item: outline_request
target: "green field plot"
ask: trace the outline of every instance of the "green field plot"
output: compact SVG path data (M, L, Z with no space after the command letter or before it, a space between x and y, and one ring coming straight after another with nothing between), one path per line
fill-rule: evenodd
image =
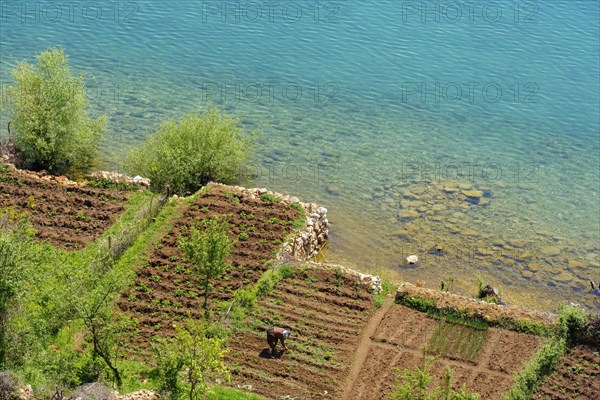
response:
M482 349L488 334L487 328L477 328L470 326L441 321L434 333L428 345L428 350L433 353L442 355L446 357L471 361L475 361Z

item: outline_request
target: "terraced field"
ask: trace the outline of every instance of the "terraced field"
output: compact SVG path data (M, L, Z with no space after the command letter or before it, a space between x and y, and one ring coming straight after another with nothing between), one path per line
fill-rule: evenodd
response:
M430 371L434 377L433 384L439 383L447 366L454 371L453 378L454 387L458 388L465 384L469 390L479 393L481 399L490 400L501 399L513 384L513 376L535 352L544 341L538 337L500 329L490 328L485 331L459 325L452 325L401 305L394 304L389 306L381 321L370 334L368 342L360 344L366 348L367 354L362 365L355 365L352 379L347 385L342 399L380 400L386 397L395 382L395 369L413 369L423 365L423 349L428 348L430 352L438 356Z
M81 249L100 236L107 228L111 226L124 210L131 193L130 191L97 188L89 186L66 186L40 179L34 178L24 171L17 171L0 168L0 207L14 207L18 210L27 213L29 220L36 231L36 237L49 242L55 246L66 249Z
M203 318L203 293L199 290L201 286L193 270L194 266L183 262L184 256L178 246L178 237L187 234L187 228L214 216L225 218L229 225L230 240L234 243L233 253L227 260L231 265L219 279L215 279L210 282L214 288L211 292L208 305L213 308L221 302L231 300L236 290L255 284L269 266L268 262L273 258L285 239L294 229L294 223L301 215L298 210L278 203L236 196L219 186L213 186L201 194L194 203L186 209L181 217L160 241L159 245L147 256L145 264L136 271L135 282L131 289L122 295L119 305L122 310L138 320L137 334L133 336L131 345L143 349L149 347L151 337L155 335L166 337L174 335L173 322L185 318Z
M555 372L548 376L532 398L534 400L565 400L569 399L586 400L596 400L600 398L600 348L587 345L578 345L568 350L559 363Z
M308 269L297 273L294 277L280 281L266 299L259 302L256 309L248 318L248 327L230 340L228 346L231 350L227 358L232 370L233 384L272 399L293 398L326 400L338 398L350 368L355 350L359 345L361 334L374 310L374 303L369 286L353 276L326 269ZM266 340L266 330L271 325L283 326L292 332L287 342L290 351L277 354L275 359L269 358Z

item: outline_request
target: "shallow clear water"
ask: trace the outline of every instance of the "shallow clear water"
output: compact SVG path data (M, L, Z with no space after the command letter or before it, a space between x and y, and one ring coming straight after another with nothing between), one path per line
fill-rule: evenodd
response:
M98 2L3 2L0 8L0 78L3 88L10 83L10 69L20 60L28 60L49 46L64 46L75 71L84 72L94 112L110 115L109 135L103 146L110 167L118 168L117 154L157 127L160 120L213 104L242 118L246 128L259 133L253 179L244 179L247 185L264 186L322 204L329 208L332 225L331 247L325 258L366 268L378 264L405 279L436 287L441 279L455 278L453 290L473 293L478 275L498 286L507 301L551 309L560 301L574 301L600 310L600 298L589 291L589 278L600 282L599 129L600 84L599 5L594 1L512 2L352 1L326 2ZM488 199L475 204L459 192L471 189L484 190ZM405 258L410 252L421 256L418 266L406 266Z

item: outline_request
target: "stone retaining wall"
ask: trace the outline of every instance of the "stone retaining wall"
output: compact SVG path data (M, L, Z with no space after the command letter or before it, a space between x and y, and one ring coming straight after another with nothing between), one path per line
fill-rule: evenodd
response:
M459 310L467 312L470 316L482 318L489 322L496 322L504 320L508 320L519 321L526 320L547 325L551 325L555 323L557 316L551 313L526 310L515 306L495 304L448 292L440 291L416 286L409 283L403 283L396 292L396 300L399 301L405 296L417 297L435 300L439 310L450 309Z
M299 204L304 209L306 216L304 227L284 244L280 252L276 258L280 261L291 261L289 260L304 261L309 260L317 255L325 244L327 240L329 232L329 222L327 218L327 209L314 203L303 203L296 197L270 191L265 188L246 188L238 186L229 186L211 182L206 186L222 186L235 193L241 198L259 199L266 194L281 199L281 203L290 206L293 204Z

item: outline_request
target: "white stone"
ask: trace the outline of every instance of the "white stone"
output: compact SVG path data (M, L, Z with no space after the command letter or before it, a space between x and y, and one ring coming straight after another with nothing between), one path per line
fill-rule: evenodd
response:
M406 258L408 259L406 259L409 264L416 264L418 261L418 257L415 255L411 255Z

